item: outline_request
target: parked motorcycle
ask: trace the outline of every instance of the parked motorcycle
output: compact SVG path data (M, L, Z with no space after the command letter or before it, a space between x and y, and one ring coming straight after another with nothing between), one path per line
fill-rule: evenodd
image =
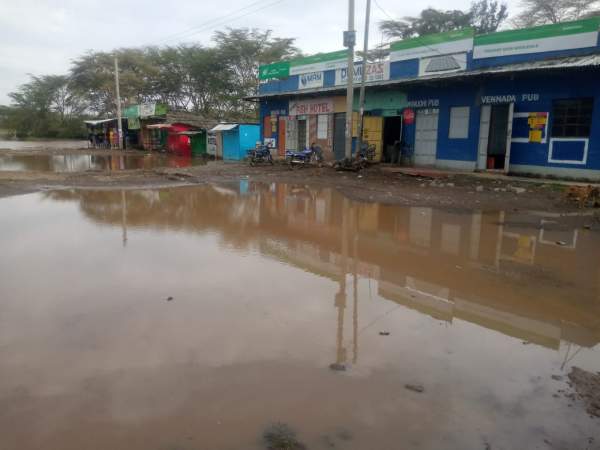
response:
M376 154L375 147L374 145L368 145L364 143L361 148L357 156L349 159L343 159L336 162L333 167L337 170L358 171L365 168L370 164L374 162Z
M268 163L272 165L274 164L270 149L269 147L264 145L260 145L247 151L247 158L249 165L253 166L258 163Z
M313 146L300 151L288 150L286 152L286 161L292 168L295 166L304 166L312 163L316 163L320 164L323 160L321 149L317 146Z

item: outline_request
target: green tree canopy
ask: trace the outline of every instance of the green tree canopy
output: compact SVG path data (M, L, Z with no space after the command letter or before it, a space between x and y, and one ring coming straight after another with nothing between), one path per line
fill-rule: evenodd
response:
M80 120L83 115L99 117L113 116L116 112L116 99L114 75L114 57L118 56L121 100L124 105L148 102L166 103L171 110L181 110L199 113L218 120L257 120L257 106L242 99L256 93L258 86L258 69L260 64L300 55L293 39L273 37L271 31L242 28L215 32L212 46L192 44L162 47L123 48L110 52L89 52L74 59L69 74L63 76L47 75L38 77L34 76L10 95L13 105L3 110L1 125L12 130L19 129L19 134L42 136L59 134L61 127L76 117Z
M516 26L523 27L561 22L575 20L600 14L600 2L597 0L522 0L520 4L522 10L520 14L516 16L513 22Z
M380 30L388 37L406 39L426 35L456 30L468 27L474 27L477 33L487 33L496 31L508 16L507 5L496 0L476 0L468 11L454 10L439 10L432 8L425 9L416 17L405 17L399 20L385 20L380 23Z

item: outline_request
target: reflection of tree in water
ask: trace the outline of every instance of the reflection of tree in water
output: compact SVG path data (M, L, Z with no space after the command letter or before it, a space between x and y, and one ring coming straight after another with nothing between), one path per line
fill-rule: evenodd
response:
M123 227L123 240L127 239L126 227L182 231L193 233L214 232L228 245L244 248L254 247L262 254L325 277L341 285L334 304L338 311L342 333L344 312L357 301L355 293L350 302L346 289L346 274L352 273L376 280L377 295L440 320L452 321L459 318L521 338L556 348L561 339L588 345L597 343L600 336L600 289L590 280L598 280L597 239L593 234L579 236L577 249L570 250L554 245L538 244L534 258L514 259L514 253L523 238L537 232L538 228L512 219L519 226L510 226L510 213L501 221L497 214L457 214L425 208L402 208L381 205L352 203L330 190L310 190L302 186L233 183L220 185L154 190L110 191L56 191L43 194L58 201L77 201L84 215L94 221ZM338 337L341 352L337 359L346 361L345 339ZM540 274L540 270L562 274L554 280ZM357 326L357 318L353 317L353 327Z

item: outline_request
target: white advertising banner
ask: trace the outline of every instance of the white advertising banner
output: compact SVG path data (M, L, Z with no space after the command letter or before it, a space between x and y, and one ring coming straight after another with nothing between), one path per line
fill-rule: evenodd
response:
M473 37L464 39L444 42L434 43L428 45L398 50L393 50L390 54L390 61L400 61L434 56L467 52L473 48Z
M324 76L323 72L313 72L299 75L298 80L298 89L300 90L314 88L318 88L323 87L324 81Z
M155 103L143 103L139 105L139 109L140 117L146 117L153 116L155 113Z
M289 116L324 114L329 114L334 112L334 106L332 98L317 98L319 99L297 100L290 100L289 105Z
M542 38L538 39L511 41L511 42L492 43L485 45L474 45L473 58L475 59L524 54L566 50L571 49L593 47L597 46L598 36L598 31L591 32Z
M378 63L366 64L366 82L382 81L390 79L390 73L389 62L382 62ZM335 85L345 85L347 82L347 67L345 68L337 69L335 75ZM354 64L354 82L358 83L362 81L362 64Z
M336 60L318 62L304 65L292 66L289 71L289 75L295 75L313 72L323 71L341 68L347 65L347 58L346 58Z

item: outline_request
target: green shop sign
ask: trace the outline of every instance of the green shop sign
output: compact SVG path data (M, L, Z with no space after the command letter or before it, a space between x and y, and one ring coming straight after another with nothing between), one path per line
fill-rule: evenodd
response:
M259 80L265 80L275 78L286 78L292 75L336 69L341 65L346 64L348 54L346 50L336 51L337 52L322 53L287 61L282 61L266 65L259 66Z
M465 39L473 38L474 34L474 28L465 28L465 29L435 34L421 36L416 38L408 39L392 43L390 46L390 51L396 51L414 48L430 46L448 42L464 40Z
M262 80L277 78L286 78L289 76L290 68L290 61L283 61L267 65L260 66L259 71L259 79Z
M140 116L139 109L139 105L131 105L126 107L125 107L123 111L123 117L130 118L136 118Z
M392 43L390 46L390 61L394 61L414 59L426 57L462 53L471 51L473 47L474 28L465 28L465 29L423 36Z
M578 21L547 25L524 29L503 31L474 37L473 58L482 58L534 53L592 47L597 46L600 18L597 17Z

